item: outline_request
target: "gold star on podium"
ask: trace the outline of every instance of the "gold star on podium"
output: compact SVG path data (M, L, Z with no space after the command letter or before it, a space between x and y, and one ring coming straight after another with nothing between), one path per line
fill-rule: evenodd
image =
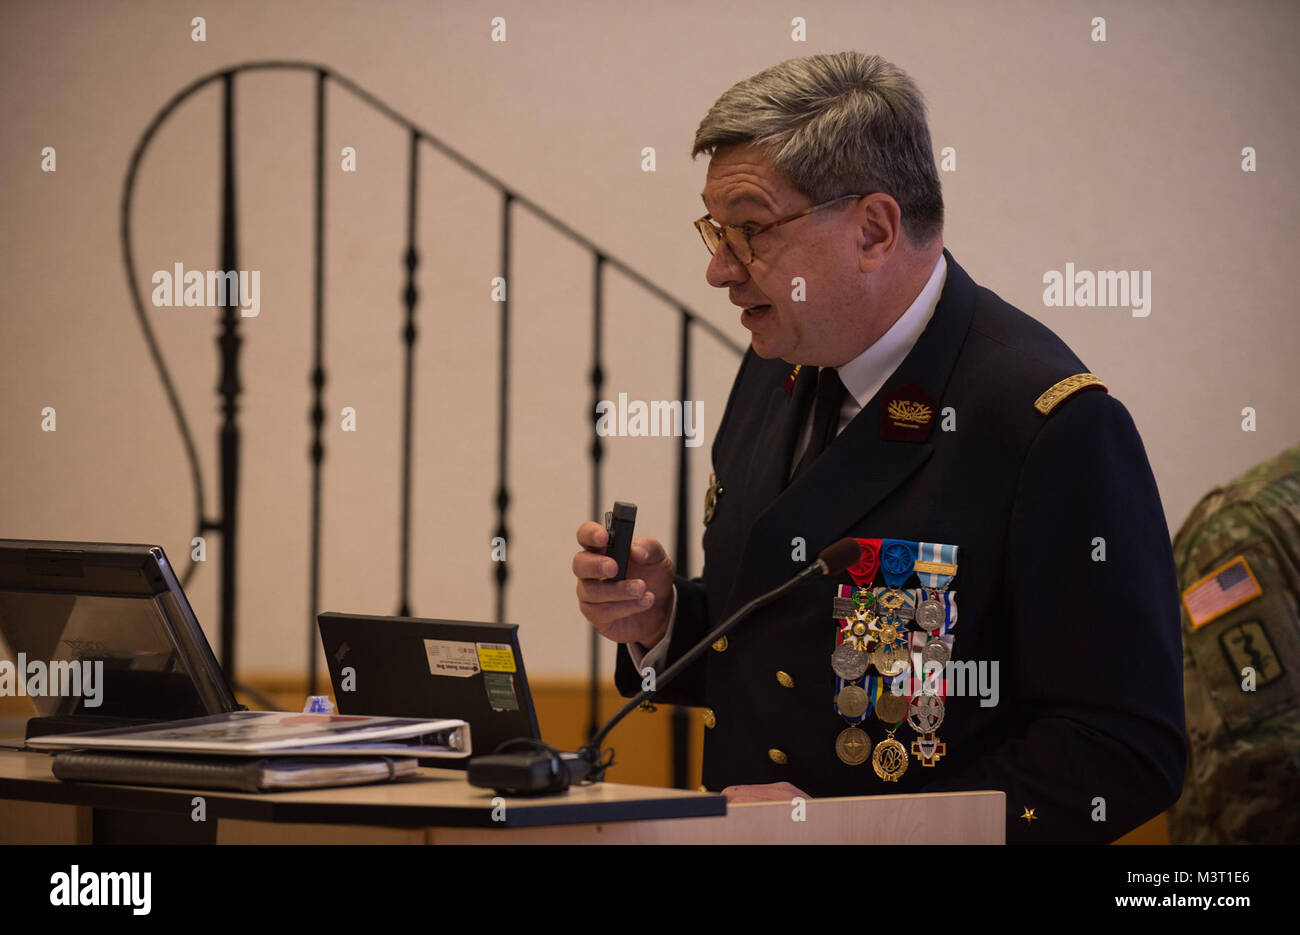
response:
M1030 822L1033 820L1037 820L1037 816L1033 813L1036 810L1026 807L1023 814L1019 817Z

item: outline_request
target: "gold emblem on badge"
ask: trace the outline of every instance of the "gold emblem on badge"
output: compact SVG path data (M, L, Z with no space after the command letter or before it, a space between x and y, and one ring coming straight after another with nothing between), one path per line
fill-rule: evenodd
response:
M888 418L895 424L901 427L913 428L926 424L932 416L932 409L917 400L892 400L887 407Z
M703 521L706 526L711 523L716 510L718 497L724 492L718 481L716 473L710 472L710 482L705 497L704 516Z

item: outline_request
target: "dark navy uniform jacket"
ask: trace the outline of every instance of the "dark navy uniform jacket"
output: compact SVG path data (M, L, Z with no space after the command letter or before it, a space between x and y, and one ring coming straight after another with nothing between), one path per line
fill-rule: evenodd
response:
M787 579L840 537L891 538L958 545L953 660L998 664L998 704L983 707L977 694L948 698L939 736L948 752L931 768L910 753L916 733L905 722L895 736L909 751L908 768L898 783L878 779L870 762L850 767L836 757L835 740L847 723L836 714L830 657L837 639L831 604L838 584L853 584L849 576L815 578L736 627L722 652L711 649L654 700L710 708L714 725L705 731L703 778L707 788L788 781L814 797L997 789L1006 792L1007 842L1110 842L1170 806L1181 792L1186 758L1178 594L1167 523L1142 443L1127 409L1100 387L1081 390L1043 416L1033 404L1047 388L1087 368L1052 331L973 282L946 250L947 277L934 314L910 353L874 397L794 483L786 482L801 421L800 386L786 393L790 364L745 353L711 452L721 494L703 538L706 566L700 579L677 578L676 620L665 667L743 604ZM923 441L882 439L882 396L911 381L917 381L955 425L936 417ZM615 678L623 695L634 695L642 681L622 645ZM872 714L860 725L878 745L887 730ZM807 559L794 561L796 536L805 540Z

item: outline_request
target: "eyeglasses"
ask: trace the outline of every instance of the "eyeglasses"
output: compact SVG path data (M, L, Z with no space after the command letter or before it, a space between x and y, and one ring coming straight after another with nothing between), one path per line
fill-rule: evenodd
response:
M867 196L853 194L842 196L810 207L796 213L761 226L747 224L742 227L717 224L708 213L694 223L711 255L715 254L718 245L724 239L737 259L744 265L749 265L754 259L751 239L774 228L798 219L826 207L848 199L857 199Z

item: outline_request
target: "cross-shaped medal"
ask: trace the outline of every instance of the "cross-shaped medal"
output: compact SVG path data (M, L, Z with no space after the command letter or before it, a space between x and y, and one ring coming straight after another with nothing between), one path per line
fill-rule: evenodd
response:
M921 760L923 766L930 767L935 766L939 759L946 754L946 744L938 739L933 732L928 732L912 742L911 749L912 754Z

